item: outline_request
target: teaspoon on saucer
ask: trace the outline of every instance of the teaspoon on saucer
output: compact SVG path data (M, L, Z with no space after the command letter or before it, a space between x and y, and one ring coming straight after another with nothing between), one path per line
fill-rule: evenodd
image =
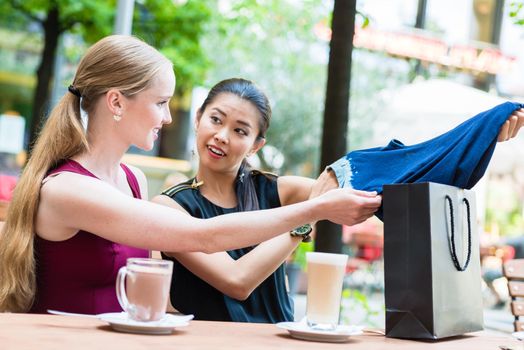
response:
M76 313L67 312L55 310L48 309L47 312L51 314L69 316L82 317L99 318L99 315Z

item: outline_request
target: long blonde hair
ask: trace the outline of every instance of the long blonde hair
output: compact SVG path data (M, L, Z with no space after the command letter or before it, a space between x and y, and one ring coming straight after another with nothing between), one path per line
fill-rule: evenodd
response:
M27 312L32 306L36 292L36 273L34 251L34 221L38 209L41 183L49 171L65 160L88 150L89 146L81 119L80 106L88 115L94 110L96 102L110 89L117 89L125 96L130 97L148 88L161 69L171 64L162 54L152 47L138 39L130 36L112 35L99 41L90 47L80 62L71 89L82 97L81 98L70 92L66 93L52 111L33 148L32 154L17 184L8 210L6 222L0 237L0 312Z

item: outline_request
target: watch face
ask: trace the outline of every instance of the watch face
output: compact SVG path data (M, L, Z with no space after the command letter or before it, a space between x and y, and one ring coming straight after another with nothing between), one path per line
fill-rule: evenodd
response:
M312 226L310 224L306 224L299 227L298 227L293 230L295 234L300 235L305 235L309 234L312 230Z

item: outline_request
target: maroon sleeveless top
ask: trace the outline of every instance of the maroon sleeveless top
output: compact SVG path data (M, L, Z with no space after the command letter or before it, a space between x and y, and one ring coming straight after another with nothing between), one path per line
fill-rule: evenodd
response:
M79 231L72 237L63 241L49 241L35 235L35 250L37 289L35 301L30 312L37 313L46 313L47 309L52 309L71 312L94 314L98 313L122 311L117 299L115 291L116 276L119 268L125 265L128 257L149 257L149 251L112 242L96 235L85 231ZM92 173L73 160L69 160L50 172L49 175L66 171L96 178ZM141 200L139 185L135 176L125 165L121 164L134 197Z

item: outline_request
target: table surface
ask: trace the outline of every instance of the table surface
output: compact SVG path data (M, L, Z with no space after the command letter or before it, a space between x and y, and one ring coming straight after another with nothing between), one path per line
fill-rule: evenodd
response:
M420 341L393 339L378 335L367 334L351 337L348 342L339 344L304 341L291 338L286 331L271 324L256 324L223 322L191 321L189 326L180 328L170 335L143 335L115 332L104 322L97 319L65 316L2 313L0 317L0 349L109 349L113 350L122 349L130 350L137 349L184 349L188 348L209 349L266 349L270 348L287 349L310 349L339 348L376 350L385 349L438 349L499 350L501 345L514 349L523 349L523 344L508 335L479 332L460 337L437 341Z

